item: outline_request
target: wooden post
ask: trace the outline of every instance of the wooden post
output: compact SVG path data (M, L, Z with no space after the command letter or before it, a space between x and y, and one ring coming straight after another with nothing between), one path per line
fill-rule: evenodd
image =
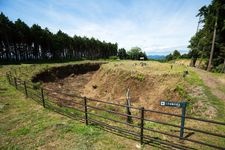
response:
M223 67L221 73L225 73L225 59L224 57L224 62Z
M26 97L28 97L27 86L26 85L26 81L24 81L24 88Z
M17 90L17 79L18 78L14 77L14 84Z
M44 93L43 88L41 88L41 93L43 105L44 109L45 107L45 106Z
M130 106L131 106L129 92L130 92L129 87L126 94L127 99L126 97L126 107L127 115L130 115L128 116L127 117L127 121L128 123L132 123L132 119L131 115Z
M85 116L85 124L88 125L88 117L87 110L88 112L87 105L87 99L88 98L84 97L84 102Z
M144 129L144 107L141 107L140 110L140 118L141 116L140 123L140 130L141 128L140 133L140 144L143 145L144 133L143 135L144 131L143 133Z

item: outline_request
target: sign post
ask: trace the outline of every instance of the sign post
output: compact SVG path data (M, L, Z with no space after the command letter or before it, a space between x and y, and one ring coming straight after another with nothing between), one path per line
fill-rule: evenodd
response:
M187 103L188 102L175 102L165 101L161 101L160 104L162 106L177 107L182 109L181 120L180 135L180 139L182 139L184 135L185 120L186 111Z
M182 139L184 134L185 118L186 112L186 110L187 102L182 102L181 105L182 110L181 121L180 135L180 139Z

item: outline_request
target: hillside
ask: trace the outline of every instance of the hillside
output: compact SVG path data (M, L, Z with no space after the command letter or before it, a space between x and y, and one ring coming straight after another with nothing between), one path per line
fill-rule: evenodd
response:
M45 88L54 91L47 94L58 96L62 102L67 98L60 95L57 91L64 93L78 95L122 105L126 103L126 94L128 87L130 90L131 105L135 107L140 107L144 106L147 109L149 109L176 114L180 115L180 109L176 109L160 106L160 101L164 100L180 102L183 101L188 101L187 114L189 116L225 122L223 115L225 105L223 92L225 77L220 74L215 74L201 71L197 69L186 67L185 65L178 63L162 63L151 61L123 61L101 62L97 61L91 63L87 61L85 62L73 62L62 64L30 64L15 65L3 66L1 69L2 74L7 71L11 71L11 74L26 80L35 81L35 87L41 86ZM211 131L218 133L225 130L223 127L210 126L206 123L202 123L199 127L194 121L189 121L185 123L189 127L193 127L196 129ZM174 124L179 124L180 118L176 118L158 115L154 113L146 113L146 117L150 117L154 121L162 121ZM177 131L170 127L165 128L164 126L154 123L146 123L145 126L177 134ZM121 109L112 107L107 107L99 103L95 103L95 107L104 108L120 112L124 112L124 108ZM211 137L202 137L194 134L190 137L197 140L212 141ZM159 135L156 133L151 133L152 136L155 136L165 140L170 140L169 138ZM218 140L217 144L223 146L223 140ZM188 74L184 77L184 71L188 71ZM138 112L131 112L135 115L139 115ZM108 116L107 114L101 113L101 115ZM210 86L211 82L216 86ZM10 140L6 135L6 141ZM115 118L121 120L126 118ZM98 113L97 111L93 111L91 112ZM59 101L56 102L62 105ZM213 82L210 81L214 78ZM115 116L109 116L113 118ZM6 127L0 127L3 129Z
M164 99L168 99L176 101L183 101L182 95L179 94L179 90L177 85L181 84L183 81L183 72L186 68L178 65L174 65L172 69L170 64L165 64L157 62L123 61L117 62L111 62L106 64L102 64L100 68L96 71L92 71L82 74L71 74L66 77L62 79L57 79L52 82L44 82L43 85L45 88L52 89L58 91L62 91L65 93L76 94L84 96L91 98L105 100L103 101L115 102L119 104L124 104L126 101L126 93L129 88L132 105L139 107L144 106L147 108L152 108L156 109L161 110L167 109L167 111L171 111L169 109L165 108L159 106L160 100ZM51 77L48 75L44 75L46 76Z
M4 74L6 70L0 68L0 126L0 149L14 149L18 150L29 149L46 149L44 150L59 149L63 150L66 149L78 149L76 150L85 149L136 149L136 145L139 142L133 142L131 143L129 139L121 137L111 133L106 132L94 126L85 126L82 122L76 121L47 109L45 109L40 105L31 99L30 98L26 98L24 94L18 91L12 86L8 84ZM148 149L148 145L146 148Z
M195 116L200 116L206 118L217 118L218 110L217 105L211 105L211 92L202 80L203 77L198 75L195 69L188 67L184 64L188 64L190 60L176 60L175 62L167 63L162 63L151 61L142 62L138 61L120 61L110 62L106 64L102 64L98 70L89 72L82 74L69 74L61 79L56 79L50 82L45 82L41 81L44 87L59 91L62 91L66 93L76 94L89 97L117 103L121 104L125 103L126 94L128 87L130 90L130 95L133 106L144 106L147 108L152 108L160 110L172 111L169 109L158 106L161 99L176 101L181 101L185 100L190 102L188 114ZM68 65L73 65L73 63L67 63L63 64L55 64L31 65L23 64L19 66L10 66L4 67L4 69L10 71L17 76L22 78L31 80L35 75L49 70L49 68ZM182 73L188 69L189 74L184 78ZM222 101L219 97L216 101ZM205 72L205 75L210 73ZM32 69L28 68L32 67Z
M147 55L148 59L159 60L164 60L165 59L165 55L148 55L148 57Z

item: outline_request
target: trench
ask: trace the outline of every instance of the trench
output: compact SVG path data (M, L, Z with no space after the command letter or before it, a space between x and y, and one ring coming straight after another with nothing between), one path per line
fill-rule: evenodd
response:
M45 83L52 82L56 82L65 78L69 77L70 75L74 75L72 76L87 74L85 73L97 71L100 67L102 63L86 63L84 64L76 64L63 66L55 67L50 68L44 71L37 74L32 78L32 82L41 82Z

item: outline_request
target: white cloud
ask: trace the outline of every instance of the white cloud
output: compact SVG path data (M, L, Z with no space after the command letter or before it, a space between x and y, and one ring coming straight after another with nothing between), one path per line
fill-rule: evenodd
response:
M129 1L113 0L84 0L86 1L78 0L62 0L54 1L56 0L42 1L28 1L18 0L12 3L17 10L9 9L9 11L13 11L20 12L20 18L26 22L27 19L30 24L37 23L44 27L48 27L51 31L55 33L60 29L73 37L74 34L82 36L93 37L110 42L117 42L119 46L128 49L134 46L138 46L148 53L167 53L176 49L187 49L188 42L196 30L197 20L195 15L200 7L210 2L210 0L201 0L197 1L193 0L159 0L155 1L143 0L138 1L134 0Z

